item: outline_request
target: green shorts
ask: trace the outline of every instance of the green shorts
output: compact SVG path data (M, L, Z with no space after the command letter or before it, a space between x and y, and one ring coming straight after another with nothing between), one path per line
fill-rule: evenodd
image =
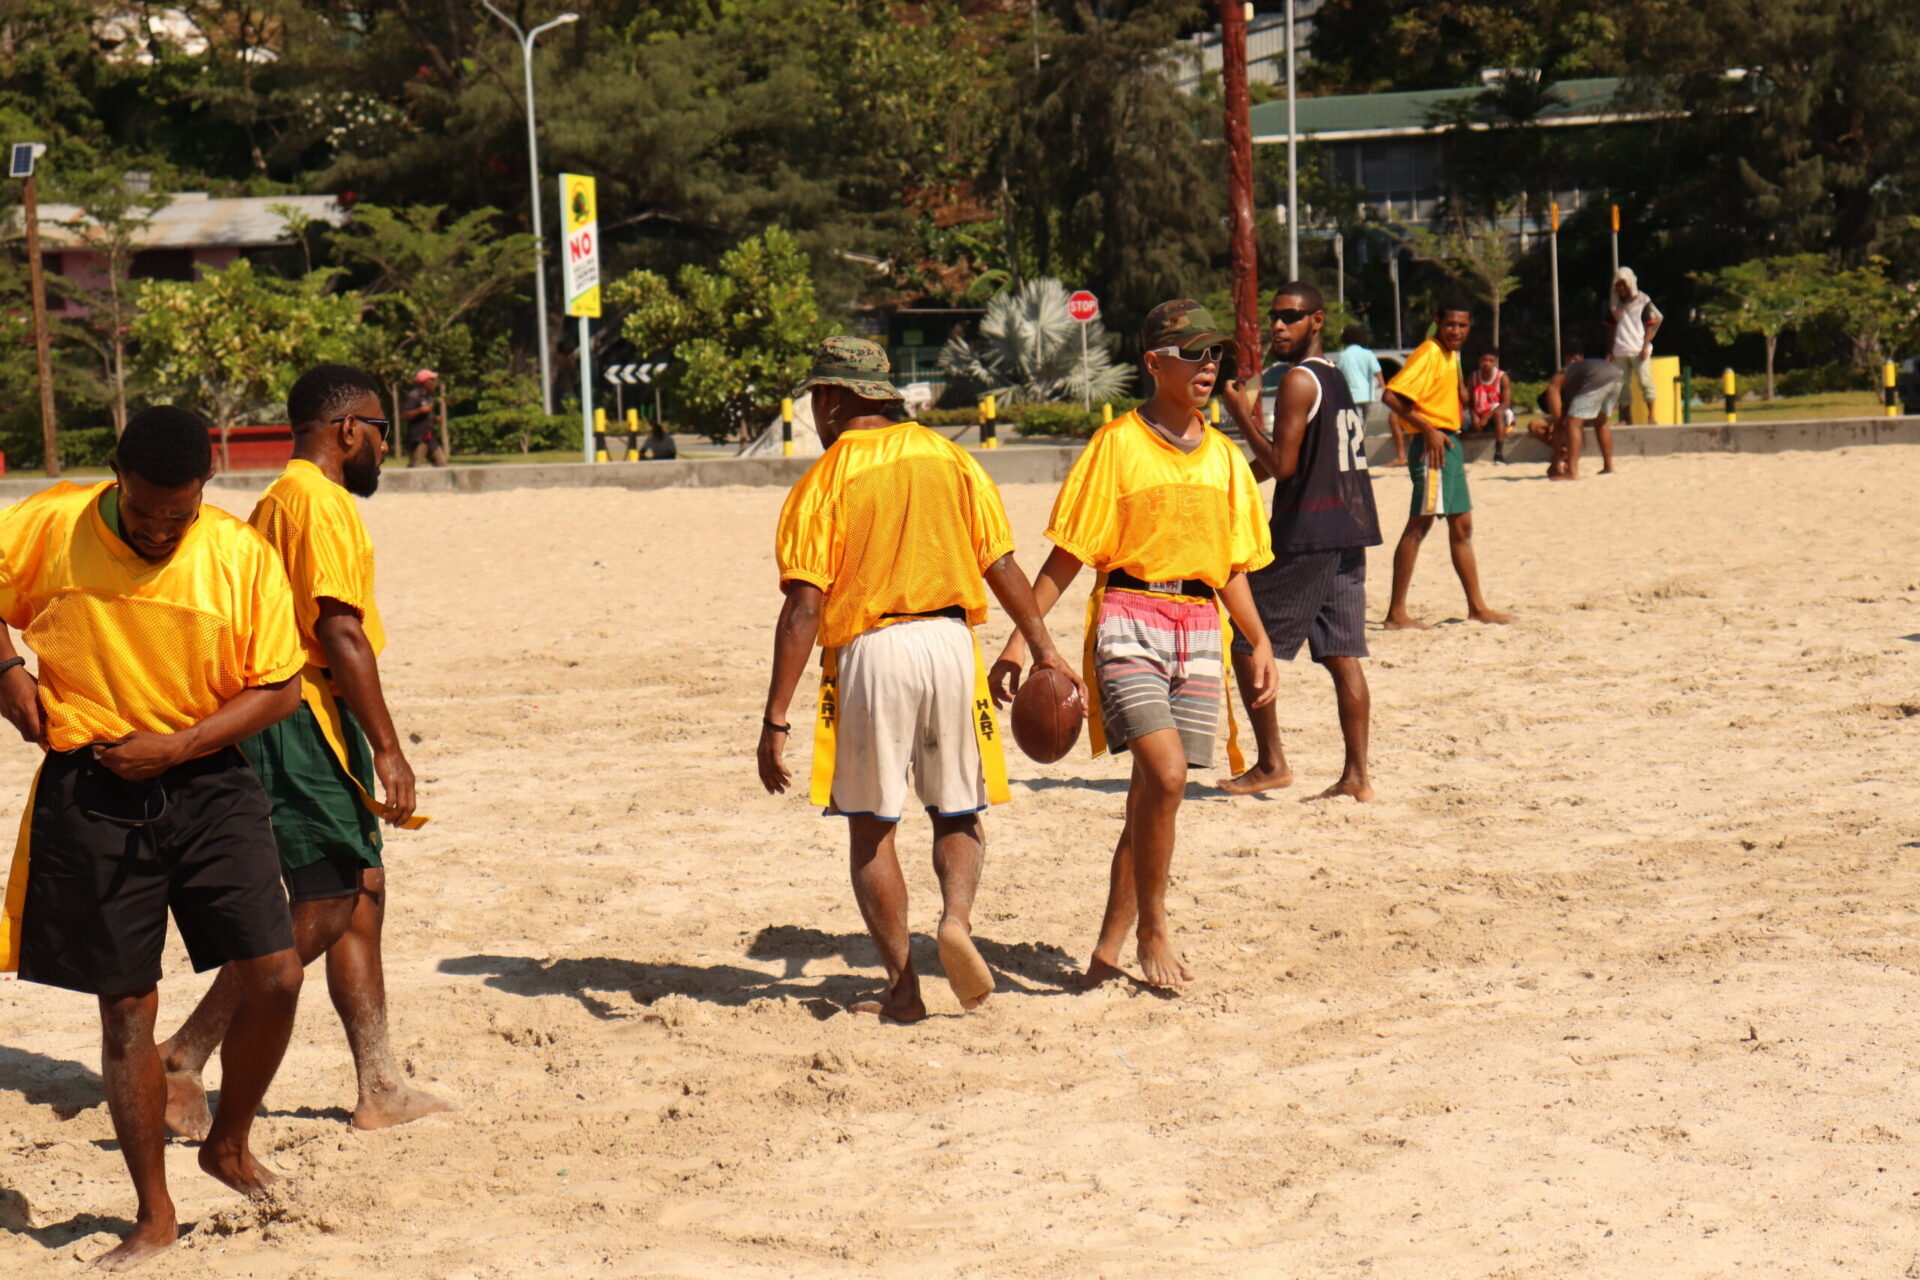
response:
M361 802L360 794L332 752L311 709L303 702L291 716L241 744L263 786L272 805L271 821L282 866L290 873L331 859L368 867L381 867L382 838L378 820ZM339 706L344 742L356 775L369 790L374 784L372 752L363 732L343 701Z
M1428 503L1428 470L1424 445L1417 432L1410 441L1408 467L1413 489L1410 513L1412 517L1435 516L1447 517L1469 513L1472 508L1464 465L1464 451L1457 436L1444 432L1446 444L1435 503Z

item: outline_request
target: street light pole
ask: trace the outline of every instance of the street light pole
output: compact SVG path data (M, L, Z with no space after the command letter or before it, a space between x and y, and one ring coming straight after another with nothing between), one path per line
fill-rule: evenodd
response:
M1289 280L1299 280L1299 207L1297 173L1296 57L1295 40L1296 25L1294 0L1287 0L1285 8L1285 52L1287 91L1287 180Z
M534 84L532 61L534 42L540 34L554 27L577 21L579 15L570 12L525 31L489 0L482 0L483 5L512 31L520 42L523 61L533 235L535 242L534 274L536 298L537 337L540 363L542 408L544 413L552 414L552 381L548 331L548 310L543 262L546 247L542 226Z

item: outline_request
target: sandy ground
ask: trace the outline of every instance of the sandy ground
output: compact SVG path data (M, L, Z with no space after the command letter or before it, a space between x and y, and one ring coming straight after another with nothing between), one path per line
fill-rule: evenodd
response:
M1920 1030L1915 743L1920 724L1920 449L1631 461L1620 476L1549 487L1533 468L1474 467L1484 581L1517 625L1372 636L1376 805L1302 803L1339 770L1330 686L1305 660L1283 670L1283 720L1300 782L1272 799L1230 800L1198 777L1184 809L1171 906L1200 982L1178 999L1120 986L1073 994L1097 921L1126 772L1114 759L1015 764L1015 803L995 813L977 924L1001 988L983 1012L964 1017L939 977L924 821L903 829L931 1019L900 1029L839 1012L879 974L846 885L840 825L758 789L751 764L773 617L773 489L383 497L370 504L392 645L384 666L435 825L392 842L388 967L397 1043L411 1072L463 1108L394 1132L353 1133L349 1061L317 969L258 1138L292 1189L263 1211L199 1175L184 1144L169 1159L187 1238L143 1273L154 1277L895 1276L1674 1277L1920 1276L1920 1098L1908 1060ZM125 1226L133 1204L100 1097L94 1011L82 996L0 982L0 1275L70 1276ZM1439 538L1422 559L1414 605L1436 622L1462 615ZM1005 493L1032 568L1052 493L1022 486ZM205 985L173 944L161 1012L169 1029ZM33 763L17 745L0 764L0 830L15 815ZM1394 533L1408 482L1392 471L1376 481ZM1053 619L1062 639L1076 636L1085 581ZM1385 548L1371 557L1376 619L1389 583Z

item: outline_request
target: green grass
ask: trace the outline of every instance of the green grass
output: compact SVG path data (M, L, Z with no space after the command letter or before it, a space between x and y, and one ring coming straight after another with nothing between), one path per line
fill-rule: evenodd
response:
M1738 402L1736 423L1881 416L1884 412L1882 401L1872 391L1822 393L1778 398L1772 401L1744 397ZM1692 421L1696 424L1712 424L1724 421L1724 412L1718 402L1692 408Z

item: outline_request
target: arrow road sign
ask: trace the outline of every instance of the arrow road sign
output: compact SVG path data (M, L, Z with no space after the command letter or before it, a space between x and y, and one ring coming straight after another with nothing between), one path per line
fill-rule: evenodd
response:
M609 367L603 372L606 380L616 385L630 385L650 383L667 368L666 361L634 364L614 365Z

